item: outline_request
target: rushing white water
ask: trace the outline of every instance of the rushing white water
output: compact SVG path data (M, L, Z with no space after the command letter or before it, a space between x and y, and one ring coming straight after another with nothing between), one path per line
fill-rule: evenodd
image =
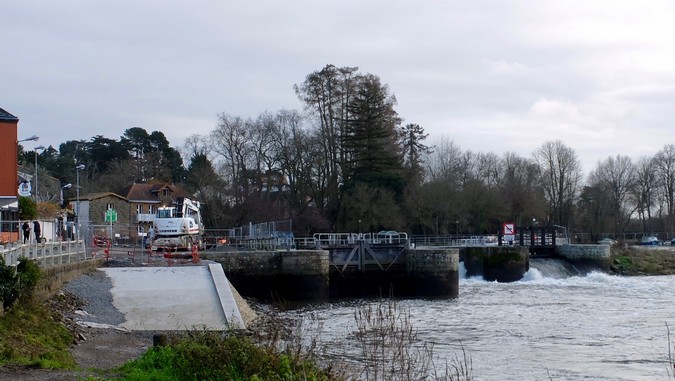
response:
M410 311L412 325L416 328L420 339L434 344L434 356L450 359L462 355L462 345L471 358L474 380L669 380L668 326L675 327L675 276L621 277L595 272L585 275L560 277L570 269L551 270L551 264L542 265L543 271L535 264L520 282L508 283L486 282L479 278L461 279L459 298L452 300L403 300L398 303L399 310ZM353 302L330 304L293 312L305 316L312 313L321 323L321 340L330 347L332 353L349 352L347 336L354 331L354 312L356 308Z

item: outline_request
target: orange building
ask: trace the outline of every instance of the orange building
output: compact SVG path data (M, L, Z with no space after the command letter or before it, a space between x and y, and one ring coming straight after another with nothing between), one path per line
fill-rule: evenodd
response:
M12 237L6 236L9 232L16 231L15 227L9 226L10 222L18 220L18 201L17 197L18 181L17 163L18 147L18 118L1 108L0 109L0 151L0 242L10 241Z

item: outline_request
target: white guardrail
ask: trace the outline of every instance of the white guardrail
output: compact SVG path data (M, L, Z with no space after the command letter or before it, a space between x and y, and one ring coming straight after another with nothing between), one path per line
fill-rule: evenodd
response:
M84 239L77 241L67 241L40 243L0 245L0 255L5 259L5 265L16 266L20 258L25 257L32 260L36 260L39 266L44 268L68 263L82 261L87 259Z

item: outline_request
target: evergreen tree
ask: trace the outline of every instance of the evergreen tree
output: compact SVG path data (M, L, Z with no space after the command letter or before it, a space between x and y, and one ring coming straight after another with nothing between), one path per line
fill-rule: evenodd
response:
M348 166L348 171L345 175L345 184L348 189L359 183L363 183L375 188L384 188L393 192L397 197L401 196L405 182L402 175L401 149L397 141L397 128L401 120L393 107L396 102L395 97L390 95L386 85L382 85L379 78L373 75L365 75L360 83L357 95L349 107L351 117L348 121L345 134L342 141L346 154Z

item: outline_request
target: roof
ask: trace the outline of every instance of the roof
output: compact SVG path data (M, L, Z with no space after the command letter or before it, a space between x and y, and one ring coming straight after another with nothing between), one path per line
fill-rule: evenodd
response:
M176 198L195 198L182 188L173 184L158 183L148 184L135 183L118 192L132 202L136 202L157 203L161 202L160 192L165 189L169 190L171 197Z
M123 200L126 199L122 196L118 194L111 192L102 192L100 193L92 193L84 195L80 195L80 200L83 201L89 201L99 199L106 197L115 197ZM71 197L69 200L73 200Z
M1 108L0 109L0 122L17 122L19 121L18 117L15 116L5 110Z

